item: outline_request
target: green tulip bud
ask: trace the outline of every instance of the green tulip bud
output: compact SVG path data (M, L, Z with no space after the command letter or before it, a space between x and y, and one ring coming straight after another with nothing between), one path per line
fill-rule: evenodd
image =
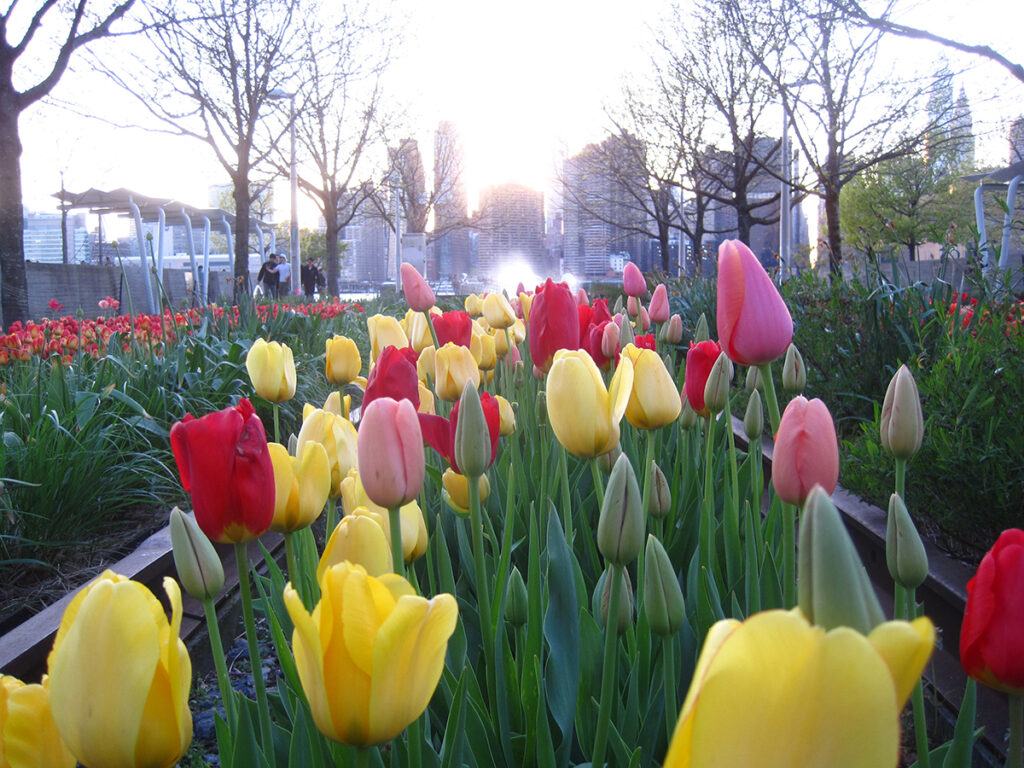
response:
M898 494L893 493L889 502L886 535L886 560L890 574L895 582L908 589L916 589L928 576L928 560L922 540L904 503Z
M222 562L212 544L192 517L185 515L180 508L174 507L171 512L169 525L172 544L172 554L181 584L190 595L202 601L214 598L223 588L225 579Z
M621 573L620 580L620 596L616 618L616 634L620 635L626 631L632 622L634 609L634 603L631 580L626 568L619 569L605 569L595 586L593 601L593 614L598 617L603 628L609 626L610 596L611 591L610 587L612 575L617 571Z
M865 635L885 620L881 607L852 541L840 517L827 492L819 485L815 485L806 500L800 524L798 555L799 559L798 604L801 611L810 622L827 630L846 625Z
M505 617L513 626L518 627L522 626L526 623L528 615L528 593L521 573L517 567L513 567L506 588L506 596Z
M917 453L922 443L924 424L919 394L915 380L907 366L903 364L889 383L883 404L880 422L880 436L883 447L897 459L907 460Z
M467 381L460 398L458 418L454 443L455 460L463 474L470 478L476 478L483 474L489 465L491 457L490 433L482 407L479 394L471 380Z
M650 488L647 514L656 519L660 519L666 516L670 510L672 505L671 492L667 479L656 462L652 462L650 472Z
M744 418L744 428L748 439L752 441L760 438L763 430L763 410L760 393L755 389L751 394L748 402Z
M688 430L694 427L697 423L698 419L698 415L694 410L685 396L682 397L682 407L679 419L681 425L684 430Z
M623 315L620 324L620 334L619 339L620 349L623 349L630 344L635 344L635 335L631 324L627 315Z
M610 476L599 518L597 530L598 549L608 562L618 565L624 565L632 561L638 556L643 545L645 523L642 506L642 498L634 470L627 455L623 454L616 461Z
M782 374L782 384L785 392L792 395L801 394L806 385L806 370L802 356L795 344L790 343L787 349Z
M677 633L685 620L685 604L680 584L670 559L661 542L652 535L648 535L645 552L644 595L644 610L652 631L661 636L668 637Z
M624 310L624 299L622 295L619 295L616 300L613 306L611 313L613 316L622 313Z
M699 317L692 341L698 343L710 340L710 334L706 317L703 312Z
M605 475L610 474L622 452L620 443L616 445L613 449L597 457L598 467Z
M749 394L755 391L763 391L763 382L759 368L755 366L750 366L747 371L745 385L746 390Z
M713 414L717 414L724 410L728 402L729 385L731 377L732 365L726 354L722 351L711 370L706 383L704 395L706 408Z
M543 390L539 390L536 397L535 404L537 423L542 426L547 424L546 392Z

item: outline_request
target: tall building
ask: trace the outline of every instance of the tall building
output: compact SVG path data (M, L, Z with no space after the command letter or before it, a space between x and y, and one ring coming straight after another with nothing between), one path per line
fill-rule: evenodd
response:
M610 137L599 145L588 145L578 154L566 160L563 167L563 269L581 278L605 277L615 273L617 264L632 261L643 269L652 268L645 213L636 206L631 190L640 190L646 183L646 174L631 164L629 153L620 150L621 137Z
M368 282L379 283L388 279L389 252L393 245L394 237L387 220L371 206L364 206L365 210L359 211L341 232L342 256L340 278L346 282Z
M533 271L538 276L547 274L544 241L544 216L543 193L525 186L514 184L503 184L486 187L481 193L477 220L478 232L478 267L480 275L486 279L497 277L504 267L518 264Z
M462 141L455 123L444 121L439 124L435 134L434 153L434 236L428 251L428 280L453 280L471 272L470 255L470 234Z
M67 219L66 237L62 237L61 226L61 213L34 213L24 210L23 231L24 252L26 261L57 263L62 263L64 259L63 250L65 241L68 249L68 263L74 263L88 261L90 256L89 236L86 225L86 213L70 214Z

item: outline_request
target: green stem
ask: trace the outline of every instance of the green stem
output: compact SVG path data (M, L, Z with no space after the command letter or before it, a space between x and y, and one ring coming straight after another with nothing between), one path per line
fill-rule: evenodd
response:
M404 559L404 553L402 540L401 519L400 507L393 507L388 510L389 518L391 551L393 571L398 575L405 576Z
M731 414L730 400L727 394L727 400L723 423L726 431L729 454L730 486L730 502L727 506L724 515L725 529L725 548L728 582L733 585L739 581L742 556L740 549L740 511L738 473L738 463Z
M654 459L654 451L656 436L655 430L646 430L647 441L645 461L642 470L644 474L644 481L642 497L642 511L646 519L649 509L652 478L652 466Z
M678 714L678 707L676 695L676 688L678 684L674 668L674 636L668 636L663 643L663 662L665 697L665 717L667 738L671 741Z
M409 768L421 768L422 762L422 714L409 724L407 731L407 741L409 756Z
M568 474L568 467L567 450L559 444L560 457L561 487L561 502L564 530L566 541L571 549L573 542L573 533L571 499L571 489Z
M327 502L326 517L325 544L328 541L338 523L338 505L342 503L340 499L334 500L329 498Z
M797 599L795 562L796 558L796 542L795 538L796 518L796 506L787 502L782 502L783 534L783 583L784 601L783 608L790 609L796 605Z
M424 313L431 336L435 350L440 350L440 345L432 322L431 313L429 310Z
M604 491L604 482L598 462L598 458L596 457L590 460L591 469L593 478L594 488L597 496L598 508L603 507Z
M280 444L280 419L279 414L280 408L278 403L274 403L273 408L274 428L275 442Z
M758 366L761 374L768 411L773 435L777 433L781 419L779 407L772 375L770 363L765 363Z
M713 470L713 455L715 424L714 418L709 416L706 420L705 468L704 492L699 537L699 545L701 552L700 563L711 575L715 559L714 554L714 493Z
M371 764L371 751L376 749L376 747L358 747L354 749L353 762L353 768L368 768Z
M616 654L618 642L618 614L622 583L622 566L612 564L609 574L610 585L606 584L605 588L610 589L608 617L605 623L605 638L602 674L601 694L595 739L591 762L592 768L604 768L604 755L607 741L617 674Z
M272 768L275 764L270 714L265 685L262 673L262 666L255 626L246 544L242 543L235 543L235 550L244 622L248 644L250 663L257 702L263 751Z
M922 683L918 679L912 695L912 705L914 724L915 740L918 756L918 768L930 768L929 744L922 687ZM917 611L915 589L905 589L905 615L908 621L916 617Z
M906 464L906 459L897 458L895 461L895 488L896 492L904 502L906 501L905 492Z
M495 662L494 649L494 628L490 611L490 589L487 573L484 548L482 514L479 490L479 476L467 476L470 506L470 517L478 608L478 613L485 657L486 680L488 688L488 699L492 705L492 712L495 708L493 700L495 693L494 666Z
M1009 694L1009 718L1010 734L1006 768L1022 768L1024 764L1024 697L1020 694Z
M202 600L206 620L210 644L218 680L219 688L228 723L232 725L233 713L233 699L229 675L227 670L216 610L212 598Z

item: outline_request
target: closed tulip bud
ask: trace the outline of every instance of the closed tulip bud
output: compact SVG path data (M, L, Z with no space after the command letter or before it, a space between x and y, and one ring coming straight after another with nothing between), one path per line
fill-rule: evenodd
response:
M41 684L25 684L12 676L0 675L0 764L6 768L75 768L77 762L64 744L54 722L50 705L48 677L44 676Z
M597 548L608 562L618 565L625 565L633 561L639 554L643 545L645 521L641 494L633 468L627 455L621 454L613 467L605 493L597 528Z
M482 315L482 301L479 295L475 294L469 294L464 301L464 310L470 315L475 317Z
M577 305L582 306L590 306L590 300L584 288L580 288L577 293L576 299Z
M882 408L880 424L880 436L883 447L897 459L907 460L917 453L922 443L924 424L918 389L912 373L905 365L901 366L888 385Z
M310 525L320 516L331 492L331 468L326 449L320 442L307 440L297 456L292 456L284 446L273 442L268 445L274 470L275 494L275 510L270 529L279 532L294 532Z
M653 518L660 519L666 516L671 509L672 500L670 487L666 477L656 462L652 462L651 469L649 501L647 513Z
M782 382L784 391L792 395L801 394L806 385L806 370L802 356L795 344L791 343L787 348L782 375Z
M383 530L388 543L388 560L390 568L390 519L387 509L375 503L367 494L363 486L357 469L351 469L341 484L341 496L345 516L370 515ZM425 554L429 541L424 517L417 500L413 500L400 508L400 521L404 562L410 563Z
M278 403L286 401L294 396L296 385L296 374L293 356L290 348L275 341L269 343L261 338L254 342L246 357L246 367L255 391L261 397L271 402Z
M522 575L518 568L514 566L509 577L506 587L505 619L515 627L520 627L526 624L528 616L528 593Z
M744 429L748 439L752 441L760 438L763 430L763 410L760 393L755 389L751 394L748 402L744 418Z
M614 448L607 452L596 457L598 468L606 475L610 474L616 463L619 458L623 453L620 445L616 444Z
M666 286L660 283L654 290L649 306L648 313L651 321L655 323L664 323L668 322L670 315L670 309Z
M408 400L397 401L383 396L375 400L367 407L360 426L361 432L357 445L360 479L369 498L382 507L389 509L402 506L417 498L423 484L425 464L422 435L415 409Z
M625 307L625 301L622 295L619 295L613 305L612 312L613 315L621 315Z
M417 361L417 374L420 381L425 384L431 384L434 378L436 371L436 350L432 345L423 349L419 354Z
M705 341L710 340L710 334L707 319L704 313L701 313L698 319L697 325L694 332L693 341L696 344Z
M516 315L507 298L502 293L490 293L483 299L483 315L489 325L495 329L503 329L511 327L515 323Z
M314 408L307 405L303 413L303 420L296 443L295 454L301 456L307 442L315 442L322 445L327 455L330 472L330 498L339 498L341 491L341 484L350 470L358 466L358 435L354 426L347 420L327 410Z
M799 608L808 621L827 630L842 626L849 627L865 635L885 620L876 595L853 543L828 493L819 485L815 485L808 496L800 522L798 554L799 560L798 582Z
M922 540L904 503L898 494L893 493L889 501L886 535L886 561L891 576L896 583L908 589L916 589L928 576L928 559Z
M618 356L620 349L620 326L614 322L607 322L602 330L601 347L602 354L607 358L614 361Z
M684 387L681 397L682 407L679 420L681 427L685 430L692 429L698 422L698 415L687 398Z
M336 386L343 386L353 381L360 375L361 367L361 358L357 345L352 339L342 336L334 336L326 340L326 353L325 357L326 375L328 381Z
M492 371L496 367L498 358L496 347L496 337L488 334L485 334L479 337L479 359L477 359L477 363L479 370L487 372ZM502 331L500 336L505 337Z
M427 320L427 314L409 309L399 325L405 332L411 346L417 353L434 343ZM432 312L440 312L435 308Z
M515 432L516 426L516 419L514 410L511 403L504 397L499 395L495 397L498 402L500 422L499 436L510 436Z
M376 360L387 346L392 346L403 349L409 346L409 339L397 319L391 316L378 314L366 319L370 346L370 366L372 367Z
M631 580L627 569L606 569L599 579L596 585L593 600L594 614L599 617L602 627L608 628L609 624L609 618L612 574L617 570L621 573L620 580L620 596L617 614L615 618L615 634L620 635L627 631L633 620L634 603Z
M720 245L717 290L717 328L721 345L732 360L742 365L758 365L773 361L784 354L792 339L793 325L788 308L765 269L747 246L738 240L727 240Z
M663 328L662 332L664 341L669 344L676 345L681 344L683 333L682 318L677 314L673 314L670 318L667 325Z
M727 356L722 351L712 368L705 385L704 396L705 407L712 414L717 414L724 410L728 402L731 367Z
M437 396L446 401L453 402L459 399L467 383L471 383L475 389L480 383L480 371L469 348L451 343L446 343L441 349L436 352L434 388Z
M674 636L680 629L685 619L685 604L680 584L670 559L661 542L652 535L648 535L645 553L644 592L644 608L646 616L653 632L663 637Z
M647 291L647 287L646 282L641 272L634 262L627 262L624 269L623 276L623 288L624 292L627 296L635 298L642 297Z
M627 405L625 415L630 424L638 428L647 430L658 429L671 423L677 418L681 409L681 401L673 380L662 360L654 350L640 349L633 345L629 345L622 350L622 355L633 363L634 371L633 384Z
M521 319L525 322L529 322L532 303L534 296L532 293L521 292L518 294L519 298L519 307Z
M172 545L172 552L179 580L187 592L193 597L199 600L212 599L220 593L224 585L225 577L221 560L209 539L202 533L194 519L184 514L181 509L175 506L171 511L169 527Z
M625 412L632 389L634 375L633 364L624 356L612 377L610 388L606 387L600 371L589 354L584 351L559 350L547 378L548 418L557 439L568 451L581 458L591 458L606 453L619 443L621 419Z
M491 455L491 445L489 429L480 400L480 396L472 382L467 382L463 390L459 406L459 416L456 428L454 449L456 462L464 474L469 477L478 477L485 472L490 463Z
M538 425L542 426L547 424L547 395L545 390L539 390L536 397L535 404L536 417Z
M624 315L620 317L620 326L619 341L620 349L635 343L635 335L631 324L627 316Z
M435 305L435 294L425 279L413 265L405 261L401 265L401 275L402 289L407 302L411 309L417 312L427 312Z
M168 577L162 581L171 609L170 622L158 600L145 586L107 570L75 596L66 609L49 656L50 703L55 724L70 752L84 765L170 768L183 756L191 741L193 729L188 703L192 672L189 654L179 636L182 614L181 594L177 583Z
M492 336L496 358L503 359L508 355L510 349L509 344L509 338L504 331L495 331Z
M758 391L763 391L764 383L759 368L751 365L747 370L745 385L746 390L748 394Z
M457 472L449 466L442 475L442 498L455 513L466 518L470 514L469 479L464 475ZM490 483L486 473L478 476L478 491L481 504L487 500L490 490Z
M317 568L317 581L319 582L328 568L345 561L362 566L371 577L394 572L389 540L377 516L369 514L365 508L359 510L354 514L347 514L341 519L327 542Z
M632 318L638 318L640 307L638 300L634 297L630 296L627 300L626 304L628 316Z
M835 490L838 479L839 464L838 443L831 415L826 405L819 399L808 400L798 394L787 406L782 416L775 438L772 472L773 487L780 499L792 504L802 505L814 484L822 485L827 495Z

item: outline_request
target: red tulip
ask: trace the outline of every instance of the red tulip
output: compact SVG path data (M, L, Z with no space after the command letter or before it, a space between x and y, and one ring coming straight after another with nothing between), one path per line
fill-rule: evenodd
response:
M435 297L434 293L425 279L410 263L404 262L401 266L401 276L403 293L410 308L417 312L427 312L435 305Z
M656 339L653 333L649 333L647 334L638 334L634 336L634 346L640 349L646 349L656 351Z
M418 374L415 360L418 355L410 348L401 349L389 345L383 351L370 371L362 403L364 409L373 401L381 397L389 397L396 400L405 399L411 401L415 409L419 408L420 399Z
M775 440L772 475L774 489L781 500L801 506L813 486L819 483L829 495L834 491L838 480L839 459L837 438L831 414L824 402L819 399L808 400L802 396L797 396L791 401L783 413Z
M632 262L627 262L624 269L623 276L623 287L624 291L628 296L635 297L641 297L646 293L647 287L645 279L637 266Z
M448 461L456 472L462 473L455 460L455 438L460 404L460 400L454 406L448 419L435 415L419 414L420 425L424 441ZM493 463L496 456L497 446L501 423L499 401L493 396L486 392L480 395L481 404L488 427L491 444L491 454L488 466Z
M213 541L236 543L254 539L266 531L272 521L275 501L274 473L264 429L249 400L243 398L238 405L196 419L190 413L171 427L170 441L184 489L191 494L196 520L203 532Z
M462 346L469 347L472 334L472 322L468 313L463 311L449 311L439 315L432 315L432 322L441 347L450 342Z
M717 325L721 344L731 360L742 365L758 365L772 361L784 354L793 337L793 324L788 308L763 267L748 247L738 240L726 240L719 248L717 297Z
M1009 694L1024 695L1024 613L1020 606L1021 595L1024 590L1024 530L1011 529L1002 532L993 547L983 558L975 576L967 583L967 600L960 636L960 660L967 674L986 685Z
M550 368L555 352L560 349L579 350L579 320L576 302L566 283L555 283L549 278L544 285L538 288L531 305L530 314L529 343L534 365L545 373Z
M691 342L686 358L685 369L684 394L692 409L699 415L705 417L710 413L705 404L704 395L707 380L714 365L721 353L721 347L717 342L708 340L695 344Z
M415 408L408 400L397 400L387 397L380 397L372 402L363 412L357 444L359 476L367 495L375 504L388 509L400 507L416 499L423 485L425 470L423 440Z

